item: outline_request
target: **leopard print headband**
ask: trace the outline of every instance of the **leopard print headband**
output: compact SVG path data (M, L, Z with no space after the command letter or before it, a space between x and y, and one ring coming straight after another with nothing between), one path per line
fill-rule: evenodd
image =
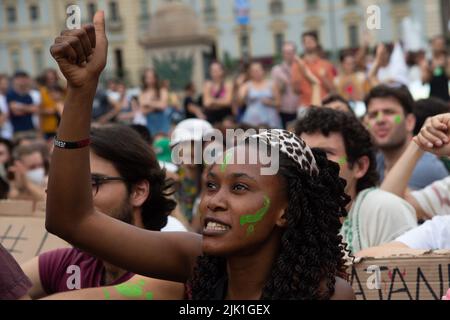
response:
M292 133L288 131L279 129L272 129L247 137L249 138L262 140L267 144L279 148L282 153L283 153L298 164L302 170L308 171L311 175L319 173L317 163L311 150L303 140Z

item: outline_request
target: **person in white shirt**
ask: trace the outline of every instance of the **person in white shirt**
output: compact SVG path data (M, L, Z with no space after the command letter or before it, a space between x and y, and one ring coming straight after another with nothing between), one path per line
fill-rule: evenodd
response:
M418 227L396 238L395 241L379 246L367 249L357 253L360 257L387 255L394 253L407 253L414 249L433 250L450 249L450 214L443 216L437 216ZM438 156L450 156L450 113L445 113L428 119L425 124L420 133L414 138L413 142L407 151L411 153L420 148L423 151L430 152ZM400 174L397 178L401 178Z
M366 248L379 245L386 242L392 241L405 232L417 226L416 214L412 206L399 197L376 188L378 181L378 174L376 169L375 152L369 133L354 115L345 112L324 108L316 108L309 111L303 119L299 120L296 126L296 132L310 147L321 149L327 153L328 159L339 164L340 168L340 177L347 181L346 192L353 200L348 207L348 217L344 220L341 232L343 239L348 245L350 250L354 253Z
M8 104L6 98L6 93L9 88L9 79L7 75L1 74L0 75L0 131L0 136L5 139L11 140L13 137L13 128L9 120L9 111Z

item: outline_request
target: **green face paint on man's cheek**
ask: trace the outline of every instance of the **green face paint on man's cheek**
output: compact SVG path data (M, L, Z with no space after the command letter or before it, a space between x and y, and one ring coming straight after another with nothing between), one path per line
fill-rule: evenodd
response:
M394 123L398 125L402 123L403 119L402 118L400 115L396 115L394 118Z
M264 206L260 209L254 214L240 216L240 225L242 226L246 224L250 224L249 225L247 229L247 235L253 234L255 226L255 224L261 221L268 211L270 207L271 201L269 197L265 196L264 199Z
M341 166L343 166L347 164L347 158L348 157L344 156L342 157L338 160L338 164Z
M383 120L383 115L380 111L377 115L377 116L376 120L379 121Z

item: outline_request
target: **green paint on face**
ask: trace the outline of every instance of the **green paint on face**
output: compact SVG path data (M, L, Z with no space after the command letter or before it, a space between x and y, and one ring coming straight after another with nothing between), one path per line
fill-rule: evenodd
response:
M383 119L383 115L380 111L377 115L377 119L376 117L377 121L381 121Z
M433 72L434 76L439 77L443 75L444 73L444 69L442 67L438 67L436 68L435 68Z
M226 168L230 162L233 156L233 154L231 150L230 150L225 153L225 157L223 162L221 166L221 172L224 173L226 169Z
M148 300L153 300L153 293L151 292L147 292L145 296L145 299Z
M248 226L247 231L247 236L252 235L254 232L254 225L252 224Z
M103 288L103 292L106 300L110 300L111 299L109 291L105 288Z
M397 125L402 123L402 117L400 115L396 115L394 118L395 125L396 123Z
M341 166L343 166L347 164L347 158L348 157L344 156L342 157L338 160L338 164Z
M264 196L264 206L260 209L254 214L240 216L240 225L242 226L246 224L250 224L248 228L247 229L247 235L253 234L254 230L254 224L255 224L261 221L268 211L270 207L270 202L271 204L270 198L266 196Z

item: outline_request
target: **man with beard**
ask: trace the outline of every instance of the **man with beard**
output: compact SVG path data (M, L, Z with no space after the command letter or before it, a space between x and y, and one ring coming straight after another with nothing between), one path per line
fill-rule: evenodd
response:
M382 181L384 177L392 168L406 149L413 137L413 132L416 121L413 111L413 107L414 101L408 89L402 86L393 87L391 86L381 85L372 89L366 98L367 113L365 119L368 129L372 136L374 143L380 152L377 156L377 168ZM408 184L411 189L415 190L424 188L435 181L445 178L448 174L443 163L435 156L429 153L425 153L418 162L411 177Z
M141 137L132 128L116 125L93 128L91 132L90 157L92 196L94 203L98 210L122 222L152 231L183 231L187 230L174 218L168 215L174 210L176 203L169 196L172 186L167 183L165 173L160 167L153 151ZM40 255L21 267L34 285L28 293L34 299L40 298L59 293L54 299L117 299L130 298L121 293L124 285L141 286L142 292L153 292L153 299L182 299L185 287L181 284L148 278L136 275L90 255L76 248L68 248L51 251ZM140 297L132 296L136 299L149 297L144 294ZM85 192L91 193L91 190L79 190L80 193ZM86 288L96 288L98 289L93 291ZM109 290L107 295L102 290ZM97 241L102 242L101 235ZM69 292L76 289L87 289ZM97 288L110 286L111 288Z
M336 162L339 166L339 176L346 181L345 193L353 200L347 206L348 215L343 221L341 232L343 239L348 245L348 249L354 253L369 247L376 246L393 240L405 232L417 226L414 209L404 200L390 193L383 191L376 187L378 183L378 175L376 170L375 151L369 133L355 116L349 113L325 108L313 108L301 119L296 124L295 132L300 137L311 147L323 150L327 155L328 160Z

